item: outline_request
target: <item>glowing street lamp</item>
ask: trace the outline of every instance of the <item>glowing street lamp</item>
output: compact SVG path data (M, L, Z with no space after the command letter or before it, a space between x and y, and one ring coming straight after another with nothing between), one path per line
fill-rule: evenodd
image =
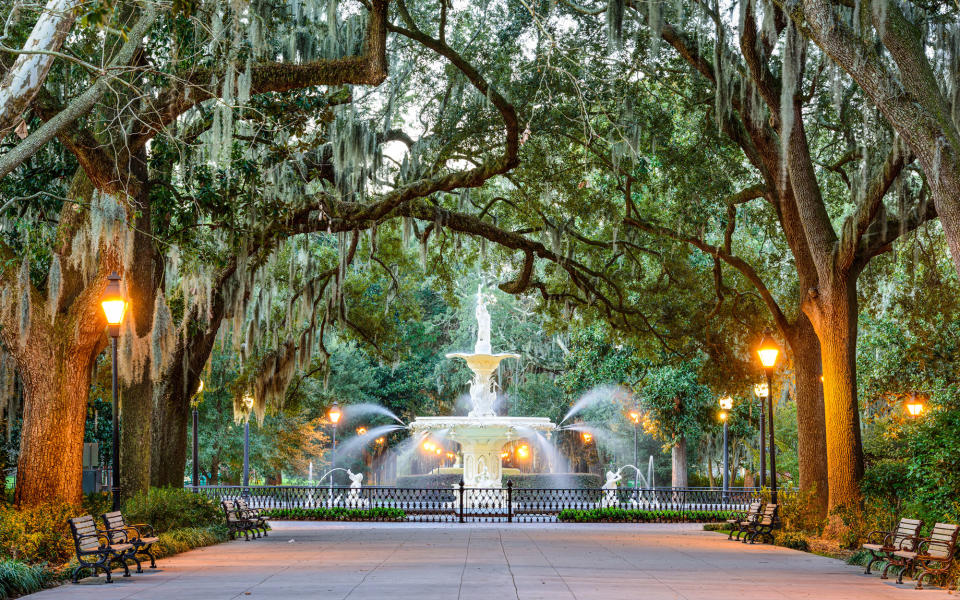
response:
M356 429L356 433L358 436L362 436L366 434L367 433L367 429L365 427L361 426Z
M925 405L921 396L914 394L910 394L905 405L908 415L915 419L921 416L925 410Z
M529 450L529 446L525 445L517 447L517 455L519 459L524 460L528 458L530 454Z
M112 477L111 487L114 511L120 511L120 460L118 394L118 339L120 332L120 327L127 305L122 293L120 276L116 272L112 272L107 278L107 284L101 299L101 304L108 326L108 332L111 338L112 348L112 430L113 435L112 446Z
M582 439L585 444L589 444L591 443L593 438L592 434L587 432L583 432L582 435Z
M766 374L768 410L767 414L770 439L769 445L770 461L770 479L771 499L772 503L777 503L776 460L774 422L774 411L772 397L772 374L778 359L780 349L768 331L764 335L757 350L758 355Z
M254 404L254 397L247 392L241 399L246 409L246 416L244 426L243 468L242 475L243 494L245 497L248 493L249 479L249 417Z
M192 399L192 486L199 486L198 434L198 410L199 402L198 398L202 399L202 394L204 387L204 382L200 378L198 388Z
M723 497L726 501L729 489L729 456L728 433L728 413L733 407L733 401L732 397L728 395L719 399L719 404L721 408L720 418L723 422L724 436L724 441L723 445L724 451L723 474Z
M638 428L642 418L642 414L639 409L639 407L635 407L628 412L629 418L633 424L634 434L634 459L633 463L635 468L635 489L638 489L639 479L639 469L637 468L638 458Z
M330 485L330 496L331 502L333 497L333 485L335 476L333 472L336 467L337 433L337 426L342 416L342 413L338 403L335 401L328 412L328 417L332 425L332 447L331 462Z

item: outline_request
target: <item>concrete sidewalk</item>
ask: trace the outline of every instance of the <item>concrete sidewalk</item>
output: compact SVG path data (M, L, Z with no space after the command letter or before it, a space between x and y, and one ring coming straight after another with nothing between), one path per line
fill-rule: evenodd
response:
M821 600L949 597L943 590L913 591L911 581L901 586L861 574L862 570L828 558L766 545L742 545L693 525L534 524L446 525L403 523L310 523L276 522L270 537L248 542L241 540L197 550L157 562L159 568L106 585L91 579L80 585L69 584L29 596L31 600L103 600L352 599L426 600L445 599L643 599L766 600L815 598Z

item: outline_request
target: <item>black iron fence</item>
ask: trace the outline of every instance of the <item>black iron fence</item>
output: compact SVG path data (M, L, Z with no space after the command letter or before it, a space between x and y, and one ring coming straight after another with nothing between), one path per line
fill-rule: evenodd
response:
M443 522L547 522L559 520L610 520L644 522L699 520L715 520L721 512L744 510L751 502L762 501L769 493L755 488L737 488L726 491L708 488L604 489L538 489L516 488L510 482L501 489L481 489L456 486L449 489L433 488L290 486L187 486L191 490L218 500L244 498L254 508L285 510L285 514L309 516L305 511L320 509L335 509L336 518L347 520L376 520L395 519L397 514L410 521ZM379 511L370 509L400 509L392 511Z

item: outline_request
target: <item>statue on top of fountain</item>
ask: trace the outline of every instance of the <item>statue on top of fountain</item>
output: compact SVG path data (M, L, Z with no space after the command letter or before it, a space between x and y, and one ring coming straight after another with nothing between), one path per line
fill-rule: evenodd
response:
M481 282L478 287L476 312L475 313L478 325L478 333L474 351L477 354L491 354L492 350L491 339L491 318L486 306L488 300L495 301L494 297L483 293L483 285Z

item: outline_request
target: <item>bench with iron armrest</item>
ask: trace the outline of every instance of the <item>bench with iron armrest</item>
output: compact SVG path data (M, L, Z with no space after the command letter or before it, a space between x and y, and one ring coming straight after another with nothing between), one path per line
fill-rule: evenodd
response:
M735 534L738 542L741 534L745 531L744 524L750 524L759 517L763 504L759 502L755 502L750 504L746 511L735 512L726 521L727 525L731 527L728 536L728 540L733 539Z
M106 573L106 583L112 583L110 564L117 562L124 568L124 577L129 577L130 573L126 560L134 549L132 544L126 543L112 544L108 536L110 532L97 529L94 519L90 514L68 520L75 545L77 559L79 564L74 571L72 577L73 583L78 583L80 573L88 569L92 570L95 577L100 569Z
M744 544L748 542L752 544L756 542L757 538L766 539L771 543L773 542L773 530L778 529L781 525L778 513L779 504L768 503L764 505L762 512L753 522L745 524L745 535L743 539Z
M875 531L870 533L867 538L867 542L862 545L862 549L869 553L870 559L867 564L864 573L870 575L873 564L879 561L888 561L881 574L881 579L887 579L887 572L891 565L890 561L893 553L898 550L909 551L915 551L918 543L923 521L918 519L901 518L895 530L891 531Z
M899 573L897 583L902 583L904 572L911 571L915 572L916 589L923 589L923 579L947 573L951 567L956 553L958 536L960 532L960 526L951 524L937 523L933 528L929 537L922 538L915 551L898 550L893 553L893 559L897 565L903 567ZM952 589L952 582L948 582L948 589Z
M233 500L224 500L220 503L224 511L227 525L231 539L235 539L235 534L242 532L248 542L249 541L251 532L255 532L254 523L249 519L244 517Z
M104 513L101 518L107 531L112 532L107 535L111 543L128 543L133 545L133 551L131 555L137 566L136 573L143 573L139 555L149 556L151 568L156 568L155 558L151 550L153 544L159 541L152 527L147 524L138 524L128 525L120 511Z
M262 536L268 536L267 532L269 528L267 522L268 518L263 514L263 510L258 508L251 508L245 499L240 498L235 501L237 510L241 518L245 518L253 523L255 529L262 531Z

